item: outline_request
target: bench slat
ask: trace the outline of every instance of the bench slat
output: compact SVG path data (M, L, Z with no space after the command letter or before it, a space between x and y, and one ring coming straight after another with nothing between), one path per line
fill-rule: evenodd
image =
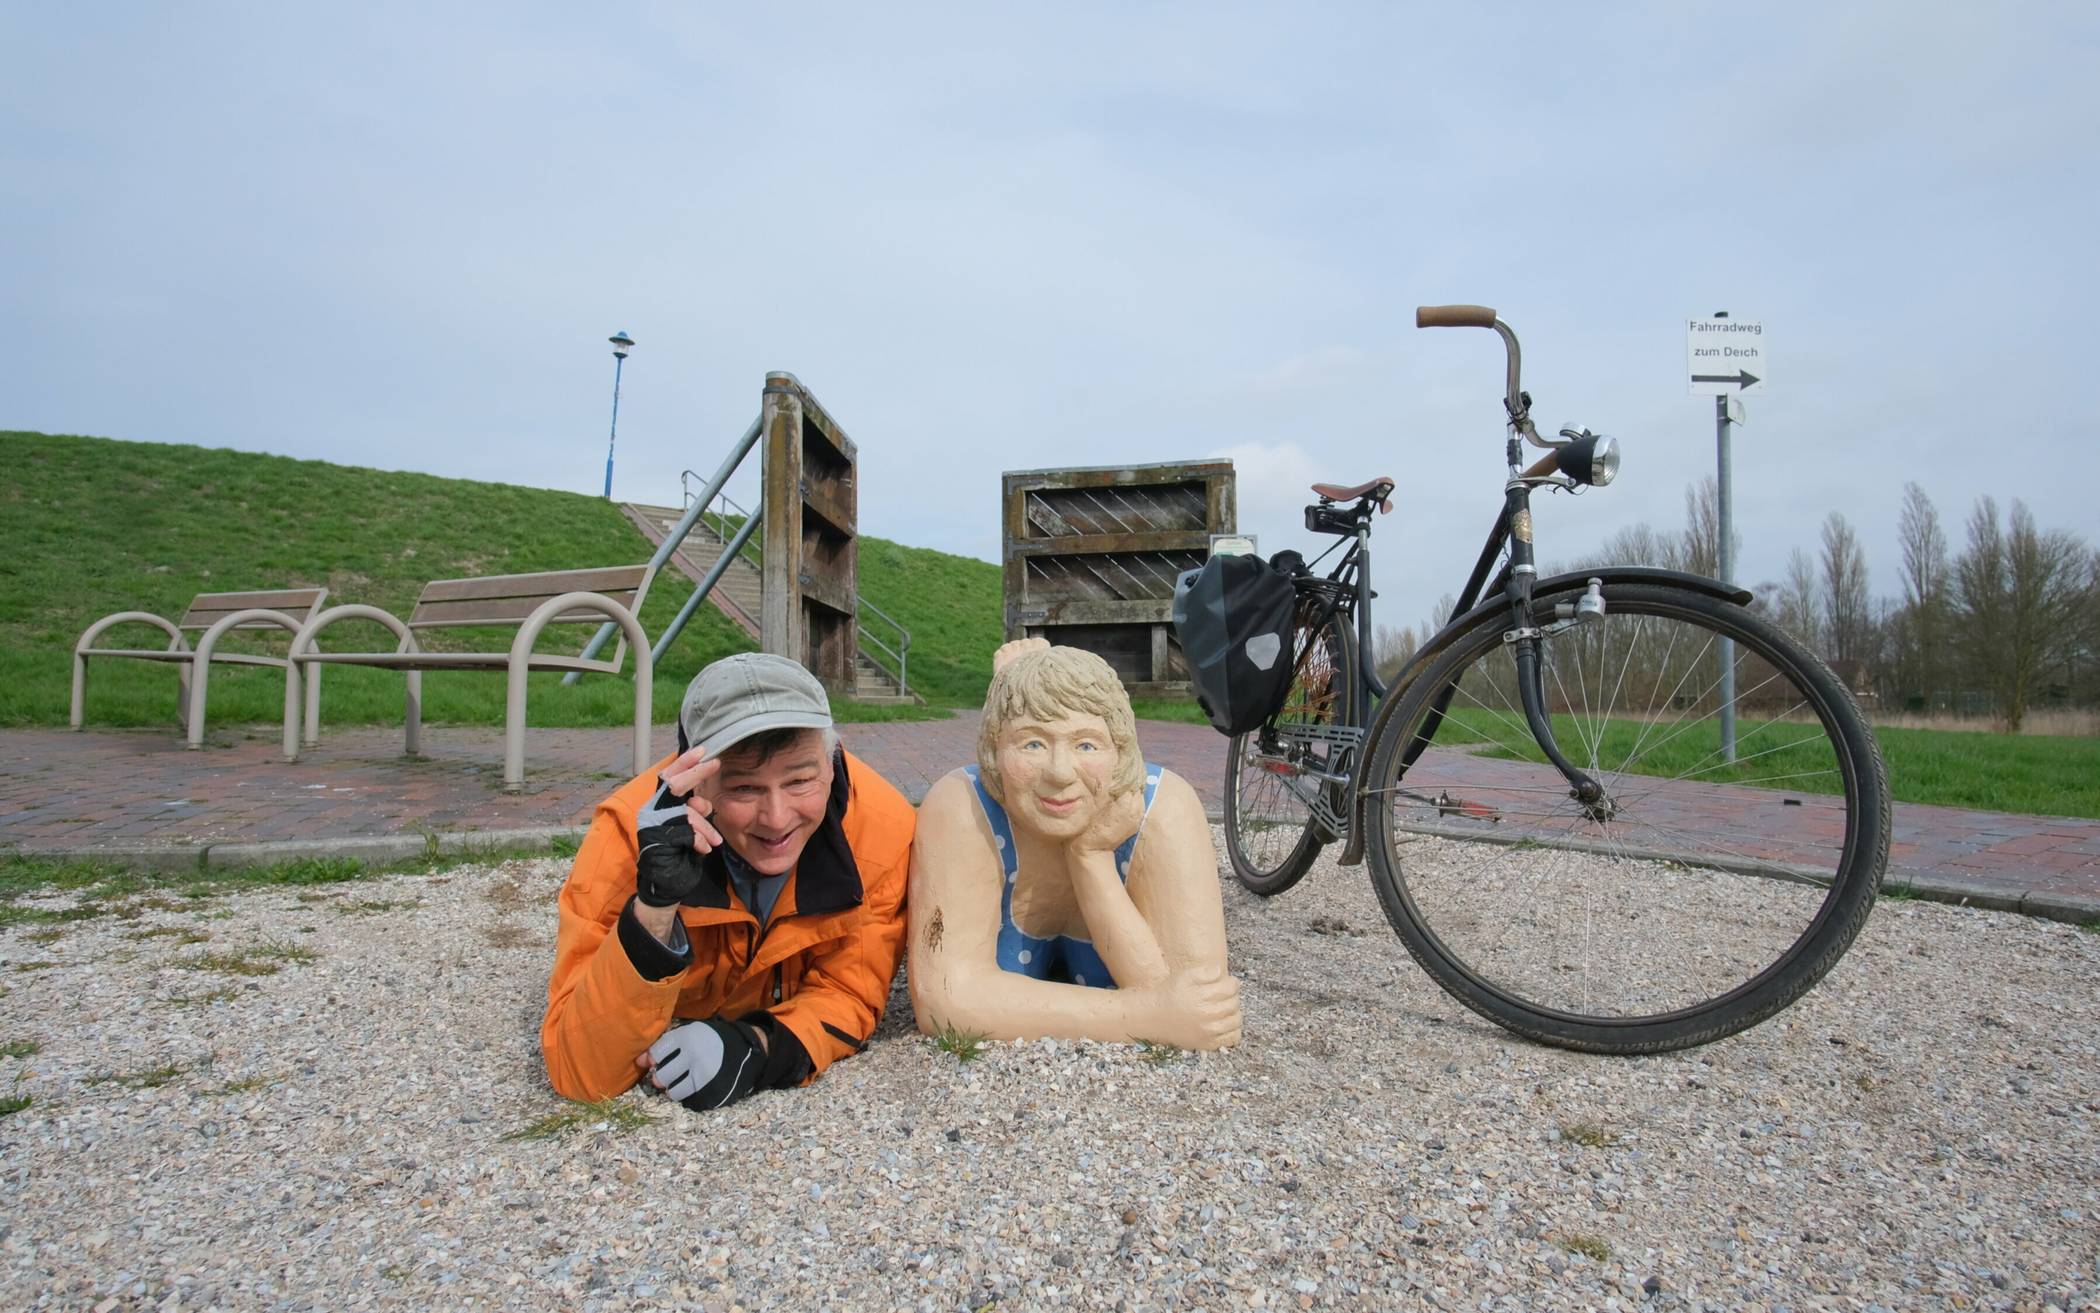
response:
M537 595L419 603L408 622L410 628L474 625L519 624L558 592ZM600 623L611 619L602 613L578 610L558 615L552 623ZM634 591L606 592L600 594L625 607L631 607Z
M361 666L398 669L503 671L508 668L508 653L421 652L417 653L330 653L320 652L301 657L302 663ZM533 670L576 670L617 675L619 668L609 661L536 653L530 659L529 668Z
M196 595L179 626L183 628L205 628L225 615L245 609L268 609L286 612L302 620L308 618L326 597L326 588L229 593L205 593Z
M418 607L431 603L496 598L533 598L540 601L571 591L607 593L636 590L647 572L647 565L572 570L435 581L426 584L419 598Z

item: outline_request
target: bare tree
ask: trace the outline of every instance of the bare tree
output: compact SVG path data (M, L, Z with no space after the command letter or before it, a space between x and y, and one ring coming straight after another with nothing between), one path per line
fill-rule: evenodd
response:
M1866 560L1857 536L1841 512L1831 511L1822 528L1823 555L1821 560L1827 655L1837 662L1856 662L1864 660L1871 635L1872 609Z
M1949 664L1945 647L1949 639L1950 584L1947 541L1934 505L1919 483L1906 484L1898 531L1902 558L1903 608L1900 625L1901 640L1899 658L1906 669L1907 685L1921 695L1926 708L1930 710L1944 684Z
M1821 586L1815 563L1805 550L1797 547L1790 553L1786 578L1779 587L1774 608L1776 621L1812 650L1821 652Z
M1720 577L1721 522L1717 481L1709 476L1685 489L1686 524L1678 558L1678 568L1715 578ZM1740 559L1740 535L1732 535L1732 559Z
M1956 562L1954 575L1966 643L1978 670L1989 681L2007 731L2017 733L2025 718L2040 671L2067 642L2075 641L2075 622L2089 567L2084 543L2064 530L2040 531L2023 501L2014 500L2008 529L2001 529L1995 500L1980 497L1969 524L1969 545Z

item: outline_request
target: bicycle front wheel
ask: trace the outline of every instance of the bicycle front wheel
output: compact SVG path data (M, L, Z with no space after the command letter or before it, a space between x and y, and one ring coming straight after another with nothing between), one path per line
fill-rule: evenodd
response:
M1373 750L1366 786L1369 866L1383 909L1417 961L1459 1001L1516 1033L1564 1047L1608 1053L1657 1052L1705 1043L1758 1023L1795 1001L1832 967L1865 923L1887 859L1890 805L1880 750L1848 691L1825 664L1776 627L1726 600L1671 586L1624 584L1607 588L1608 615L1549 631L1539 640L1542 701L1561 753L1603 786L1603 798L1584 803L1539 748L1521 702L1514 648L1498 620L1460 637L1408 690ZM1724 743L1723 639L1733 643L1734 751Z
M1298 662L1280 710L1259 730L1233 738L1228 749L1223 807L1228 856L1237 877L1248 890L1265 897L1281 893L1301 880L1325 845L1337 836L1333 820L1344 812L1345 790L1331 779L1346 774L1350 761L1344 746L1325 731L1354 724L1351 691L1357 686L1353 634L1339 613L1329 612L1319 599L1308 594L1300 599L1292 647Z

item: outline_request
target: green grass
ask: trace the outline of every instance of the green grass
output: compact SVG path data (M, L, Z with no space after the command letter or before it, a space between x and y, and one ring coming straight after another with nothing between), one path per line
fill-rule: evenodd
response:
M33 1055L41 1050L41 1043L31 1040L17 1040L0 1044L0 1057L19 1059Z
M405 617L423 583L441 578L626 564L645 560L653 549L611 502L584 495L198 447L0 431L0 515L8 523L9 551L0 555L0 726L64 725L69 708L72 646L87 624L117 610L144 610L176 620L197 592L327 586L330 602L366 602ZM857 561L862 594L911 629L910 678L933 707L863 707L840 698L835 710L841 721L918 718L981 702L992 651L1001 640L1000 571L996 565L864 536ZM114 660L91 665L86 714L89 726L173 726L177 676L169 664ZM625 677L590 677L564 688L555 674L532 677L527 717L533 726L617 726L632 716L631 682ZM702 607L656 669L652 702L658 723L673 720L690 675L719 656L753 647L748 637L712 607ZM269 668L218 666L209 679L208 715L211 726L251 725L270 735L282 717L283 673ZM340 668L322 678L325 724L399 724L403 679L392 672ZM502 724L505 680L482 673L438 672L423 675L423 718L430 723ZM690 581L668 571L654 585L639 618L651 636L661 633L691 590ZM426 630L428 646L502 650L512 630ZM321 640L343 646L393 638L367 622L346 622ZM580 650L589 628L558 625L541 640L543 651ZM105 634L108 646L164 646L157 630L142 625ZM260 641L239 635L230 645L253 648Z
M1559 1126L1560 1134L1565 1141L1586 1147L1607 1147L1617 1142L1617 1135L1598 1123L1591 1121L1575 1121Z
M566 1110L546 1115L502 1137L505 1141L554 1139L576 1130L600 1129L624 1133L652 1124L657 1120L632 1101L616 1098L596 1102L568 1101L570 1105Z
M2100 819L2100 738L1996 735L1957 731L1876 728L1896 801L2013 812ZM1636 773L1665 777L1687 773L1703 781L1750 783L1796 793L1837 793L1831 750L1812 726L1791 722L1760 722L1746 717L1738 722L1738 763L1719 763L1717 729L1712 723L1671 738L1663 730L1650 730ZM1545 760L1534 742L1484 710L1453 710L1437 743L1497 743L1486 755L1507 759ZM1599 760L1616 762L1639 741L1640 723L1627 720L1606 721ZM1587 760L1589 724L1558 714L1552 720L1562 749L1579 762ZM1765 749L1812 735L1809 745Z
M1571 1232L1564 1233L1557 1238L1561 1247L1569 1253L1581 1255L1599 1263L1607 1261L1611 1256L1610 1246L1601 1238L1591 1233Z
M1171 1064L1187 1056L1187 1052L1175 1045L1148 1040L1139 1040L1140 1059L1152 1065L1161 1066Z
M938 1050L953 1055L959 1063L965 1064L978 1058L982 1053L987 1038L981 1033L957 1030L953 1025L945 1025L931 1037L934 1045Z
M132 1073L110 1073L85 1077L85 1083L92 1085L107 1084L119 1084L129 1089L157 1088L171 1082L186 1072L187 1068L177 1065L165 1065Z
M221 953L206 953L179 960L172 964L181 969L245 977L256 977L276 974L284 963L310 963L318 957L313 951L287 945L269 945Z
M31 1106L34 1101L33 1096L23 1095L0 1096L0 1117L8 1116L21 1111Z
M211 898L248 889L342 884L395 874L435 875L464 865L491 863L507 859L573 854L573 844L538 848L494 847L424 855L396 861L368 864L352 859L301 859L264 867L146 872L111 863L0 856L0 925L79 921L102 915L135 916L143 907L206 915ZM71 892L80 900L68 908L44 908L19 905L23 896ZM174 902L161 893L180 894L187 903ZM141 932L145 935L169 933L165 930ZM178 942L193 942L178 935Z

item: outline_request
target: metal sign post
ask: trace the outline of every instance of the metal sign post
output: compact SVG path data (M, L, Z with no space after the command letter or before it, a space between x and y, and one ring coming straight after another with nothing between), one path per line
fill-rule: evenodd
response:
M1718 570L1722 583L1734 584L1730 428L1743 422L1742 395L1765 391L1769 370L1762 322L1730 319L1725 310L1706 318L1687 320L1688 384L1692 395L1713 395L1715 399L1717 467ZM1733 640L1723 638L1718 643L1721 753L1725 762L1736 761L1736 666Z

